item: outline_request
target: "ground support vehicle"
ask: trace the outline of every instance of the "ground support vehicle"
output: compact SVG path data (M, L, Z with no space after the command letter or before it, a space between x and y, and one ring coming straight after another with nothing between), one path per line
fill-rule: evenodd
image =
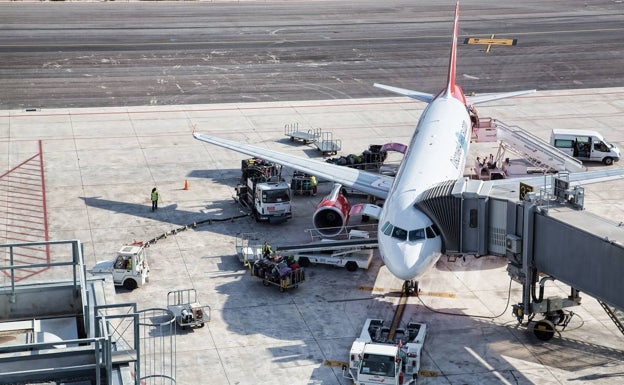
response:
M351 230L349 234L349 239L345 240L324 240L317 242L301 245L279 246L274 247L277 254L293 256L301 266L306 267L312 264L324 264L343 267L352 272L359 268L368 269L371 263L373 255L373 251L378 245L377 239L370 239L367 231L357 230Z
M303 268L298 265L294 258L282 257L276 257L272 259L266 258L255 261L250 267L251 275L260 278L265 286L273 285L279 287L280 292L284 292L286 289L297 288L301 283L305 281L305 274Z
M365 170L378 170L382 165L388 154L386 150L382 150L383 146L371 144L367 150L365 150L360 154L351 154L327 159L326 162L338 165Z
M592 161L601 162L606 165L611 165L615 162L619 161L621 154L620 149L607 141L601 134L594 130L576 129L553 129L551 133L550 144L568 155L583 161Z
M333 139L333 134L330 132L322 132L320 139L314 142L318 150L324 155L333 155L337 154L337 152L341 150L341 139Z
M236 234L235 244L237 256L240 262L246 266L250 263L252 263L263 258L262 251L262 241L261 241L258 233L254 232L250 233L240 233Z
M298 140L306 144L313 143L318 140L321 136L321 129L319 128L310 129L306 131L300 130L298 122L291 124L286 124L284 128L284 134L292 141Z
M236 193L235 200L244 208L250 212L258 222L281 223L292 217L291 202L291 192L290 187L286 182L281 180L281 166L256 158L250 158L242 161L241 169L242 173L241 183L236 186Z
M355 340L351 347L348 367L343 366L343 375L353 380L355 385L388 384L398 385L414 383L420 369L420 360L426 334L426 324L410 322L405 329L397 328L393 333L390 327L384 326L384 321L380 319L367 319L362 330L360 337Z
M179 326L184 330L190 327L203 327L205 323L210 322L210 306L202 305L198 302L196 291L195 289L183 289L168 292L167 297L167 309L173 313L177 324Z
M372 261L374 249L378 247L377 238L370 239L368 231L358 230L350 230L348 240L324 240L298 245L285 245L272 247L276 255L293 257L302 267L307 267L313 264L324 264L341 267L345 267L349 271L355 271L359 268L368 269ZM240 262L246 265L262 259L262 240L257 233L238 233L235 240L237 256Z
M131 244L122 246L118 252L115 259L100 262L95 265L91 271L92 274L111 274L115 286L122 286L128 290L132 290L138 287L142 287L145 283L149 281L149 266L147 260L145 245L141 242L135 242Z
M313 195L313 187L311 181L310 175L298 171L294 171L291 181L291 189L293 194L302 195Z

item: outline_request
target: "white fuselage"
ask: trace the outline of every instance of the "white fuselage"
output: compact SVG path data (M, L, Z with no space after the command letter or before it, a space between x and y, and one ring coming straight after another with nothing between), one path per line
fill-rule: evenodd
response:
M442 246L442 239L439 231L430 218L414 206L425 191L443 182L456 179L463 175L466 156L468 150L471 130L470 118L465 103L453 97L442 95L431 102L423 112L380 215L378 235L380 254L391 273L403 280L416 280L435 264L441 254Z

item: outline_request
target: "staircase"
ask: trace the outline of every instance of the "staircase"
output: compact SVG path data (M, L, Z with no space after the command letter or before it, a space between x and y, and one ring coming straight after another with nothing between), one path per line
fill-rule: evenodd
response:
M576 172L585 171L585 168L580 161L560 151L545 141L529 132L517 126L509 126L498 120L494 119L492 121L493 125L496 129L498 139L505 150L509 150L521 156L534 166L545 171L561 171Z
M599 304L600 304L622 334L624 334L624 312L621 311L599 300Z

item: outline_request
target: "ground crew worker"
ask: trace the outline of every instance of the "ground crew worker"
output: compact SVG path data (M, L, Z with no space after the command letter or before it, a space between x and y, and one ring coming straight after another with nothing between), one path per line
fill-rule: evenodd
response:
M158 209L158 201L159 195L157 190L156 187L154 187L151 192L152 211L154 211Z
M317 185L318 183L315 176L313 175L311 176L310 177L310 181L312 188L312 195L316 195L317 191Z
M262 254L264 258L271 258L272 250L271 246L270 246L266 240L265 240L262 246Z
M129 271L133 270L132 269L132 258L130 258L127 260L126 269Z

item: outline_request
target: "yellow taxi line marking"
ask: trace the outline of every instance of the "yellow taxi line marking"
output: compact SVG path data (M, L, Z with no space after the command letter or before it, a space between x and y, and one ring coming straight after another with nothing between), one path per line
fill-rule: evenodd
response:
M340 361L329 360L325 360L324 363L325 366L336 367L348 366L349 364L348 362Z
M464 39L464 44L483 45L487 45L486 52L490 52L492 45L512 46L517 44L517 39L495 38L493 33L489 38L478 38L472 37Z
M446 298L456 298L456 294L454 293L434 292L421 292L420 295L437 297Z
M440 372L435 371L425 370L419 370L418 374L420 375L418 376L429 377L438 377L439 373Z

